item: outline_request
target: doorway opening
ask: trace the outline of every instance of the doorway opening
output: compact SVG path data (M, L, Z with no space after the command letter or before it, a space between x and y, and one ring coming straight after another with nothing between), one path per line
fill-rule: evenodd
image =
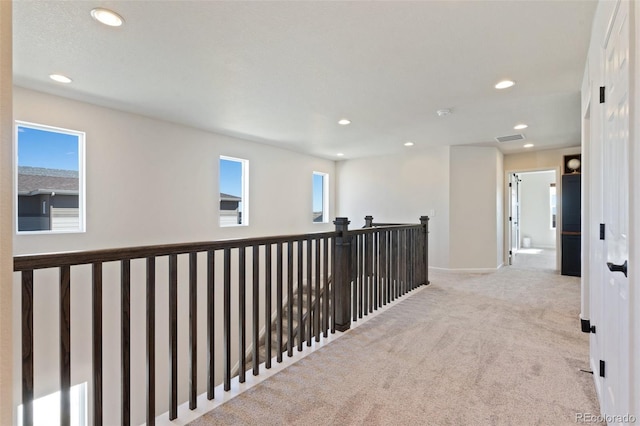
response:
M557 252L558 212L557 171L553 169L516 172L508 172L508 183L509 213L507 218L508 238L508 264L514 267L550 271L558 271Z

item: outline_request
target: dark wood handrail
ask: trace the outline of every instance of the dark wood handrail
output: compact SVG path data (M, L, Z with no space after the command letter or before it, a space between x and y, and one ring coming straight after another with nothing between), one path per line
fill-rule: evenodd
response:
M14 271L21 271L87 264L144 258L166 256L226 249L251 247L257 245L267 245L320 238L333 238L339 234L334 231L329 232L250 238L171 244L132 247L83 251L74 251L44 254L14 256Z

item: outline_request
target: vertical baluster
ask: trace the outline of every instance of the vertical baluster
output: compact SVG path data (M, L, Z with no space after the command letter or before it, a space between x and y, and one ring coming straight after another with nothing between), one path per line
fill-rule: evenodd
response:
M416 288L419 282L418 280L419 268L417 261L419 252L418 239L417 229L413 229L412 236L412 266L411 270L412 278L412 284L413 288Z
M359 272L358 265L358 235L352 237L351 258L349 277L351 279L350 284L352 288L352 320L353 322L357 321L358 317L358 276L359 278L358 270Z
M365 275L364 266L364 243L365 245L364 235L357 235L358 245L357 243L358 251L358 318L363 318L363 308L367 309L364 305L366 300L366 286L364 286Z
M34 383L33 374L34 370L33 349L33 270L22 271L21 277L22 279L21 300L22 314L22 391L23 416L23 425L28 426L33 426L33 409Z
M190 358L189 399L189 409L194 410L197 406L197 252L189 253L189 332L190 350L189 354Z
M405 236L404 243L404 248L405 256L403 266L405 278L405 294L411 290L410 272L411 256L410 244L411 230L407 229L403 231Z
M320 270L321 272L320 240L319 238L314 240L315 250L315 289L314 318L314 330L316 343L320 341L321 314L322 310L321 301L321 288L320 283L321 277Z
M373 301L375 293L374 287L373 276L373 233L369 232L364 236L366 241L365 246L365 267L366 279L365 283L367 287L368 294L367 303L369 313L373 312Z
M409 291L409 266L410 262L409 249L409 230L405 229L402 231L403 235L403 259L402 263L404 282L404 295Z
M259 300L259 245L254 245L252 253L252 264L253 268L252 273L252 280L253 284L252 289L252 358L253 375L255 376L259 374Z
M391 258L392 286L392 299L390 300L395 300L398 296L398 283L399 279L398 274L398 266L399 260L398 251L399 243L398 245L399 234L399 230L392 230L392 254Z
M336 252L337 238L331 238L331 270L332 280L330 284L331 293L330 297L331 303L330 309L331 325L330 330L333 335L336 330L336 290L337 286L336 273Z
M386 250L387 246L386 239L387 241L387 231L381 230L379 235L380 243L379 249L380 251L379 265L380 285L380 306L386 305L387 297L387 270L386 266L387 260Z
M379 265L379 231L376 231L373 235L373 276L374 298L373 296L374 305L373 309L377 310L380 303L379 296L380 298Z
M60 383L61 387L60 412L60 422L61 426L69 426L70 422L70 319L70 266L62 266L60 269L60 291L59 295L60 299Z
M312 250L312 240L309 238L307 238L306 243L307 252L306 261L306 271L307 283L306 287L307 291L307 300L306 323L306 342L307 346L311 346L312 336L312 318L313 314L312 299L312 291L313 287L312 278L313 277L312 272L313 263Z
M287 349L287 355L292 358L293 354L293 241L288 241L287 260L287 312L288 326Z
M396 268L397 266L398 287L398 291L397 298L401 297L403 294L403 283L404 285L403 276L403 234L402 230L398 230L397 263Z
M388 285L388 298L387 302L390 303L394 300L394 275L393 271L394 247L394 237L395 231L389 229L388 234L388 246L387 250L388 254L387 263Z
M277 362L281 363L283 359L282 357L283 345L283 270L283 243L278 243L276 257L277 259L276 270L276 304L276 332L277 346L276 350Z
M177 301L178 297L177 286L177 255L173 254L169 256L169 297L168 301L169 305L169 354L170 358L169 363L169 368L170 372L169 377L170 400L169 415L169 420L173 420L177 418L178 397L178 356L177 333L177 317L178 305Z
M239 382L244 383L246 379L246 247L239 247L239 318L240 322L239 327Z
M223 361L224 365L224 391L230 391L231 373L231 292L231 250L228 248L224 248L224 275L223 302L224 306L223 311L223 349L224 357Z
M411 230L407 230L407 268L406 266L407 273L408 289L410 292L413 288L413 262L414 258L413 239L413 229L409 229Z
M92 356L93 360L93 390L94 396L93 425L100 426L103 424L103 399L102 342L102 281L103 277L102 270L102 263L99 262L92 265L92 284L93 319L92 323L93 327L93 334L92 338L93 342Z
M413 238L413 267L414 287L416 287L420 284L420 280L421 270L419 262L421 250L420 244L419 233L419 229L414 229Z
M400 296L404 295L406 292L406 266L405 268L406 262L406 232L404 229L400 231L400 254L399 271L401 279L401 291Z
M328 272L329 270L329 265L330 261L329 256L329 238L325 237L323 240L323 263L324 289L323 306L324 310L323 321L323 334L325 338L328 337L329 321L329 312L331 292Z
M147 425L151 426L155 424L155 257L148 257L146 261L147 263L147 270L146 307L147 311L146 326L146 347L147 369L147 410L146 414L147 420Z
M267 369L271 368L271 364L272 350L271 345L272 333L271 326L272 304L271 305L272 297L272 247L270 243L265 246L265 359L265 368Z
M121 260L121 376L121 424L124 426L129 426L131 421L130 384L130 329L131 325L130 314L130 259Z
M215 328L214 324L215 320L215 251L210 249L207 253L207 356L207 399L211 401L214 397L215 381Z
M297 243L297 254L298 252L297 261L297 320L298 326L297 330L298 340L298 351L302 351L302 345L305 334L304 335L305 329L303 319L303 270L304 266L303 251L303 240L299 240Z

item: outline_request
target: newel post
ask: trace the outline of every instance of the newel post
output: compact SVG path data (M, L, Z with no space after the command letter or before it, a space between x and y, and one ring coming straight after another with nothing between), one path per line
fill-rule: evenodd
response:
M424 284L426 285L430 284L428 277L428 248L429 220L429 216L420 216L420 223L423 227L422 232L423 242L424 240L423 247L424 247L423 254L423 262L424 270L423 268L424 278Z
M351 316L351 300L350 296L351 284L351 237L348 231L348 226L350 222L347 217L338 217L334 222L337 231L341 234L336 237L335 269L334 286L336 304L335 311L335 322L336 330L343 332L350 328Z
M373 216L369 215L367 216L365 216L365 224L364 228L371 228L373 225Z

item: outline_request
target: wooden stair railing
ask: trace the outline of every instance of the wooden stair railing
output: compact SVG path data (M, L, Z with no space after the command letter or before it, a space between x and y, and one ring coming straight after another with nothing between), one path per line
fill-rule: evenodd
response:
M138 415L133 419L132 406L143 406L147 424L151 426L164 407L156 407L156 392L167 392L169 420L177 419L178 412L178 358L178 333L188 333L188 400L190 409L196 409L199 377L198 372L198 297L206 298L206 338L203 343L207 354L206 391L208 400L214 398L214 388L220 380L215 373L217 365L221 367L223 389L230 390L233 366L238 361L238 382L245 382L247 367L247 343L250 347L252 373L257 376L261 362L270 369L273 350L277 362L281 362L284 352L293 357L295 342L298 351L329 333L347 330L353 322L420 285L427 284L428 218L423 217L419 225L387 226L348 230L348 218L336 218L334 232L271 237L21 256L14 257L14 271L20 274L22 316L22 416L24 425L33 425L34 374L34 327L49 327L58 321L60 337L60 425L70 425L71 347L71 295L77 285L90 284L91 296L87 304L92 311L91 398L92 425L102 425L105 414L103 410L103 375L117 373L103 370L103 321L120 321L120 403L119 423L125 425L145 421ZM131 344L133 326L131 297L132 289L145 287L145 323L139 327L145 331L146 405L131 390L132 368L141 369L138 365L132 367ZM168 389L156 389L156 315L168 315ZM34 324L34 294L40 286L58 285L59 320ZM166 264L168 309L156 311L157 283ZM103 294L118 286L120 291L120 313L103 312ZM178 328L178 286L184 286L188 295L186 321ZM34 270L58 269L57 284L47 280L34 281ZM111 274L105 274L104 264L110 269L117 265L119 278L115 283ZM232 336L238 345L238 360L231 358ZM215 350L221 334L222 361L215 358ZM188 278L181 282L179 271L185 266L188 271ZM90 265L90 276L85 276L79 265ZM222 321L216 320L216 305L222 308ZM199 276L199 263L203 264L207 274ZM272 324L272 314L276 317L274 331ZM261 324L265 330L264 336L260 335Z

